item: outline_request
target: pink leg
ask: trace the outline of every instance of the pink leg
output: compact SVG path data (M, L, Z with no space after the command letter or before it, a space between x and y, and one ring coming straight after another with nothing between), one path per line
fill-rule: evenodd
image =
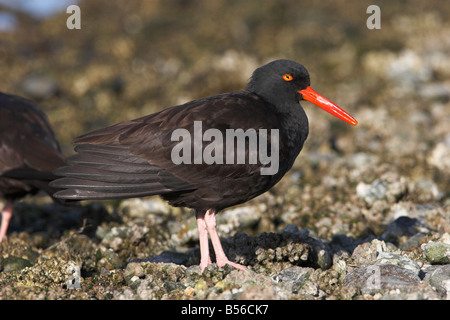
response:
M2 219L0 229L0 241L1 243L3 239L6 235L6 234L13 211L13 206L11 201L8 201L2 210Z
M225 266L223 265L228 264L236 268L241 270L245 270L246 268L245 266L229 261L225 254L223 249L221 243L219 236L216 229L216 221L215 212L212 210L208 210L204 216L204 222L205 220L207 230L210 236L213 247L215 252L216 260L217 265L220 267Z
M206 224L204 218L204 212L197 212L196 215L197 221L197 225L199 237L200 249L201 256L200 265L201 271L203 272L207 265L211 263L209 252L208 235Z

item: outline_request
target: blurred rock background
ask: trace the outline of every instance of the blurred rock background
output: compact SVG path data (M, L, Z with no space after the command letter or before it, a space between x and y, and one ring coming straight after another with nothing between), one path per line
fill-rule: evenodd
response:
M354 278L343 280L352 270L346 265L357 247L378 241L391 244L420 264L416 270L424 283L427 266L432 262L426 255L432 242L449 243L450 216L450 4L446 1L385 1L201 0L63 1L58 12L48 15L43 11L22 11L20 5L27 2L2 0L0 4L0 59L1 91L20 95L35 101L47 113L66 155L72 154L72 138L95 129L155 112L170 106L217 93L243 89L254 68L274 59L287 58L303 63L310 72L312 87L353 115L359 122L358 127L351 127L308 103L302 103L310 122L310 135L293 169L272 191L224 214L220 232L232 246L243 241L255 251L263 232L278 235L281 253L277 256L265 251L252 257L245 252L236 251L236 260L253 265L255 271L288 280L286 268L300 264L289 258L293 253L284 247L283 232L289 231L298 239L306 239L296 228L309 231L313 238L321 239L321 245L306 241L315 250L326 245L327 259L312 258L313 263L300 266L320 269L302 270L301 275L314 274L301 295L290 286L281 298L350 298L367 295L378 299L377 293L362 291L349 294L344 283L358 283ZM171 279L176 285L167 290L157 289L140 272L137 278L148 282L133 282L134 269L125 264L133 259L145 259L155 255L157 261L166 261L158 255L166 251L183 252L181 263L172 256L168 261L186 265L195 264L196 233L192 212L170 208L155 198L90 204L74 209L56 207L43 197L25 199L16 206L22 208L12 221L8 241L1 244L3 270L0 274L4 295L10 298L37 297L23 288L37 285L49 298L160 298L215 298L217 281L210 280L203 286ZM45 257L53 250L63 266L73 261L79 264L85 281L103 284L103 291L90 290L77 295L66 290L64 267L58 280L43 285L41 280L19 285L26 293L16 294L17 277L32 277L35 268L51 270ZM69 4L78 4L81 10L81 30L67 30L65 10ZM368 30L366 8L372 4L380 5L381 29ZM449 298L448 272L435 287L436 297L424 289L421 298ZM4 272L17 262L27 261L15 271ZM91 228L78 233L86 216ZM252 291L237 292L245 298L252 298ZM218 291L237 297L226 286ZM398 252L385 247L378 252ZM257 238L244 239L238 232ZM47 0L37 1L41 9ZM392 293L384 292L380 296L392 297Z

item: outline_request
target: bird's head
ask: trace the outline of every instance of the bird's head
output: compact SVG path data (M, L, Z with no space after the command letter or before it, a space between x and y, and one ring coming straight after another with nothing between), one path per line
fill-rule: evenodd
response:
M284 59L280 59L268 63L256 69L253 73L247 86L247 90L257 94L276 106L289 105L296 103L301 100L305 100L309 101L342 120L356 126L357 122L353 117L336 105L324 97L313 90L310 86L310 77L308 72L304 66L294 61Z

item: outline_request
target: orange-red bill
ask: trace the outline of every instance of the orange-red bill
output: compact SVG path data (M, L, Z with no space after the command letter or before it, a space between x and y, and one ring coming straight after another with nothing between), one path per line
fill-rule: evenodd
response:
M342 120L347 122L355 126L359 123L350 115L342 109L321 95L316 92L309 86L307 88L302 90L298 91L303 97L303 99L315 104L319 107Z

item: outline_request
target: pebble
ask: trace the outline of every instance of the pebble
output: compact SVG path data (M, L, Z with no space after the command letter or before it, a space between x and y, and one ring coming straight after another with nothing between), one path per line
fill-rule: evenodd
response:
M398 201L401 197L407 193L408 187L408 180L406 177L398 175L398 173L389 171L384 174L379 178L375 180L370 184L366 184L363 182L358 183L356 190L356 194L362 199L370 206L374 204L376 201L383 200L389 203L394 203Z
M424 255L429 262L433 264L450 264L450 245L449 243L429 241L428 243L422 244L421 248L423 249Z
M450 172L450 134L447 134L443 140L437 143L429 155L427 159L428 163L444 173Z
M405 269L413 272L417 275L419 275L421 271L421 266L416 262L410 258L404 255L396 253L390 252L380 252L375 260L372 265L388 265L386 264L395 265L401 267Z
M370 205L374 203L377 200L382 200L386 199L387 190L388 190L386 182L385 182L377 178L372 184L368 184L361 182L357 185L356 190L356 194L367 203Z
M423 97L427 99L435 99L448 100L450 97L450 84L448 83L427 83L419 87L419 89L418 93Z
M408 89L416 83L429 80L431 76L431 70L427 66L422 56L416 52L409 49L406 49L398 53L398 55L389 63L386 74L389 78L395 81L399 82L405 86L408 86Z
M143 199L139 198L135 198L131 199L127 199L121 202L119 208L124 214L128 215L133 218L137 218L148 215L154 215L155 223L161 223L163 220L154 214L169 214L172 209L166 202L158 198Z
M104 254L104 257L110 266L110 268L115 269L122 267L124 263L122 259L120 258L118 254L111 249L107 249Z
M32 262L27 259L19 257L11 256L10 256L2 260L3 270L3 271L8 272L15 271L19 271L27 267L33 266Z
M377 292L389 290L405 290L409 291L414 289L419 283L420 279L416 273L401 267L389 264L384 264L382 265L366 266L358 268L352 271L345 277L343 285L349 287L355 287L363 294L373 294Z
M380 253L390 251L386 242L378 240L379 239L375 239L370 242L366 242L359 245L354 249L352 254L351 259L354 264L358 266L370 265L376 260Z
M438 185L432 180L430 179L421 178L416 181L415 182L415 191L418 195L418 200L421 201L437 201L441 199L443 195L443 194L439 189Z
M56 81L50 76L33 74L26 77L21 84L21 88L26 95L32 99L38 99L40 100L47 99L57 94L59 90L59 87Z
M443 297L449 299L450 297L450 264L445 265L434 265L424 269L425 274L424 281L428 283L436 289Z
M278 299L285 299L291 295L291 285L281 282L274 282L271 277L261 274L255 272L247 269L243 272L239 272L235 270L231 271L225 278L223 281L230 286L237 286L242 288L240 291L235 293L239 299Z
M276 275L272 277L273 281L276 283L282 282L288 285L289 290L294 294L298 294L304 297L311 296L318 296L319 292L319 287L311 280L311 276L314 271L314 268L304 268L295 266L285 269Z

